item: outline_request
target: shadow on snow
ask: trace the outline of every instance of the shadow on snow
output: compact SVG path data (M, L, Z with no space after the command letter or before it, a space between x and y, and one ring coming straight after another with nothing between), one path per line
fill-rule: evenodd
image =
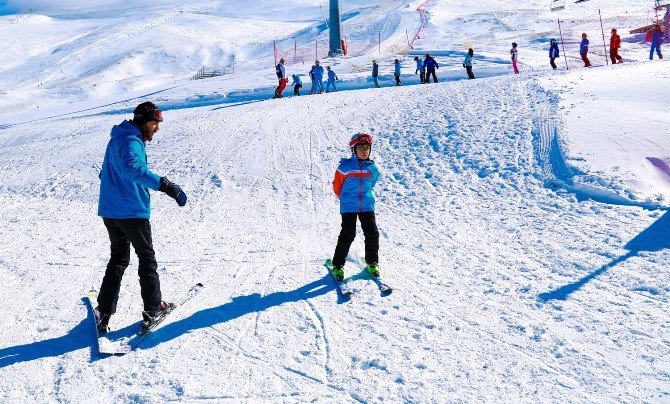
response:
M555 290L539 294L538 297L541 301L556 300L567 300L571 294L579 290L594 278L604 273L609 269L642 252L652 252L670 248L670 221L670 211L667 211L664 215L643 231L627 243L624 248L630 251L626 254L616 258L575 282L565 285Z
M284 304L313 298L337 289L330 275L326 276L292 291L282 291L263 296L257 293L233 298L232 301L216 307L202 310L189 317L166 325L158 329L148 337L142 345L146 348L154 347L160 343L174 339L192 330L203 328L230 321L250 313L258 312ZM0 369L18 363L50 357L57 357L84 348L92 348L91 357L91 362L98 360L101 356L97 349L96 336L93 328L90 310L88 310L88 317L84 319L65 335L58 337L16 346L0 349ZM131 334L133 329L137 328L137 322L121 329L113 331L110 336L118 334ZM340 297L338 303L346 301Z

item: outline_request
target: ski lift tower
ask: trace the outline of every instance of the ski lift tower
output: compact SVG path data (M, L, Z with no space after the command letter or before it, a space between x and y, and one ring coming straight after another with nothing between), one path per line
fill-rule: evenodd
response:
M342 55L343 53L341 42L341 28L340 5L340 0L330 0L329 26L330 32L330 37L329 51L328 56L331 57Z

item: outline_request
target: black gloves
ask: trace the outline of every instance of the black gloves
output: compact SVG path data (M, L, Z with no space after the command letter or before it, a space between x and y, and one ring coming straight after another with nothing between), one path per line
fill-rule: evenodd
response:
M182 190L179 186L171 182L165 177L160 177L160 186L157 190L165 193L169 196L176 200L176 201L181 208L186 204L187 198L186 194Z

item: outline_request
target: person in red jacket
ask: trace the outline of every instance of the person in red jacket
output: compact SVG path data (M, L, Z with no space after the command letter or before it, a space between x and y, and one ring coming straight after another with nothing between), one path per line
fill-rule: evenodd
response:
M623 58L618 54L618 50L620 47L621 41L620 37L617 33L616 28L612 28L611 32L610 47L610 57L613 64L619 63L623 63Z

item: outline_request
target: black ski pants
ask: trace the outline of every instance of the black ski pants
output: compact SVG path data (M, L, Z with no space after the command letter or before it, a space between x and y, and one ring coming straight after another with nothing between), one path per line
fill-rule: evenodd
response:
M468 75L468 79L475 79L475 77L472 68L474 67L470 66L466 66L466 71Z
M550 64L554 70L558 68L557 67L555 63L555 59L557 58L550 58Z
M130 260L130 245L132 245L139 259L139 266L138 270L140 282L141 293L145 311L160 308L161 296L160 285L155 254L153 249L150 223L148 219L118 219L102 218L107 229L111 245L111 256L107 266L98 297L98 307L101 313L108 314L115 314L122 278Z
M342 224L340 233L332 262L336 266L344 266L350 247L356 236L356 226L357 218L360 220L365 239L365 260L367 264L378 263L379 237L379 232L376 223L375 211L364 212L342 213Z
M425 82L428 83L430 82L431 74L435 83L439 82L438 81L435 68L427 68L427 74L426 72Z

